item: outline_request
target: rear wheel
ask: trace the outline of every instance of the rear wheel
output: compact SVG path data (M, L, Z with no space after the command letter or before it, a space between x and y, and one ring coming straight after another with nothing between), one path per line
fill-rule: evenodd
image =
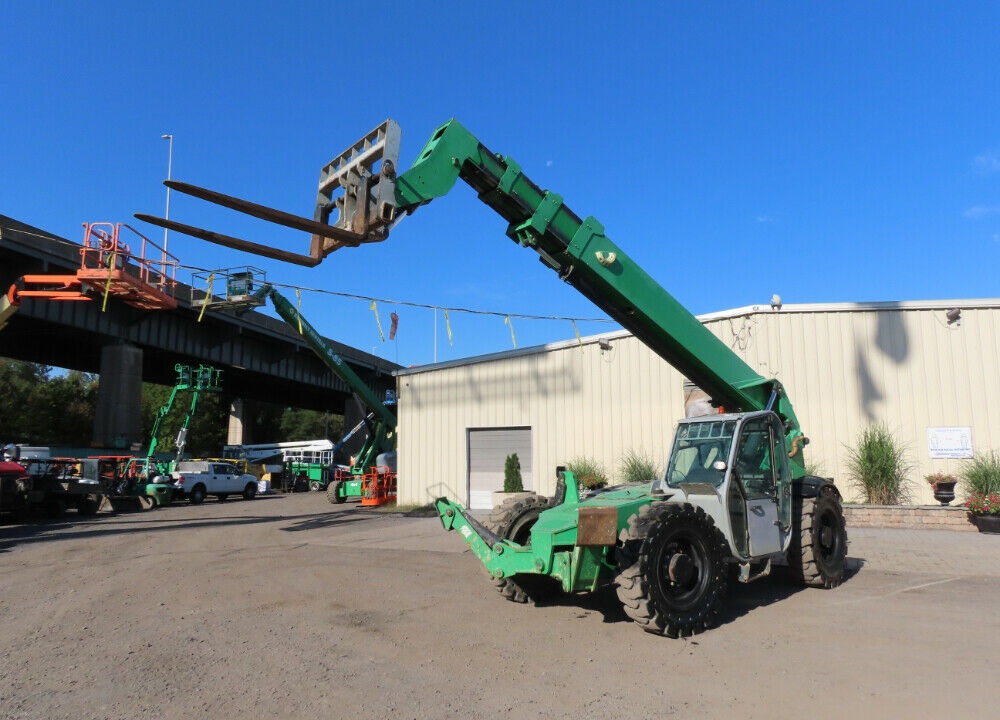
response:
M336 481L327 486L327 499L332 504L340 504L345 502L346 498L341 495L341 489L344 485L344 481Z
M806 586L825 588L832 588L842 584L846 562L847 538L845 521L840 500L832 490L827 489L814 498L796 498L793 507L793 534L787 557L793 575Z
M729 551L725 538L705 511L689 504L654 503L630 518L628 527L623 533L625 552L618 555L626 561L636 558L628 567L621 567L617 580L617 593L626 614L646 631L674 637L696 634L714 625L727 588L726 561Z
M257 491L257 487L256 483L248 483L245 488L242 494L244 500L252 500L256 497Z
M80 515L87 516L92 516L97 514L101 504L101 496L91 494L80 499L77 504L77 510Z
M549 499L538 495L527 498L506 500L492 511L485 523L486 527L500 537L523 546L531 546L531 529L542 512L549 508ZM554 581L546 575L520 575L512 577L491 579L503 597L513 602L524 603L534 602L551 593L555 586Z
M202 503L206 496L205 486L198 484L192 488L189 494L189 499L190 503L196 505Z

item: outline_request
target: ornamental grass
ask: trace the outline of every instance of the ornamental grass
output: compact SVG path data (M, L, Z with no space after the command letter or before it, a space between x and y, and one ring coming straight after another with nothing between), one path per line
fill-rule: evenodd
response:
M851 476L851 482L868 504L897 505L906 503L911 498L911 482L907 476L912 466L906 461L904 445L893 436L884 423L874 423L860 430L855 446L847 448L848 452L847 466Z

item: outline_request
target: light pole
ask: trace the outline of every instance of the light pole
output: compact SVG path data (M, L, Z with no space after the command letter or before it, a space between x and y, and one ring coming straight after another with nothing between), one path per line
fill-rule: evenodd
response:
M167 260L168 240L168 229L164 228L162 253L161 276L161 283L165 283L165 277ZM173 134L162 134L161 138L167 140L169 144L168 155L168 167L167 180L171 180L172 166L172 158L173 138ZM169 185L166 190L166 200L165 219L169 221L170 195Z

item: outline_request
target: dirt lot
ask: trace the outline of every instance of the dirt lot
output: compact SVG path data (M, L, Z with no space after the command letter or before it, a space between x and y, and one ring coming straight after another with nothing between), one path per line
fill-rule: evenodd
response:
M377 513L353 505L333 506L314 493L171 507L145 514L124 514L0 527L0 716L7 718L489 718L632 718L649 716L815 718L983 716L994 703L981 690L995 687L994 659L1000 638L1000 537L944 531L854 530L851 539L852 577L834 591L800 590L782 575L733 590L722 626L686 641L649 636L631 625L607 597L569 597L535 609L505 602L496 594L456 533L445 533L436 519Z

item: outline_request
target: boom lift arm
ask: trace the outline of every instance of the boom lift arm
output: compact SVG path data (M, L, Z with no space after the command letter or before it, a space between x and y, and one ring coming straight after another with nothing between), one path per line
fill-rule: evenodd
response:
M564 204L561 195L541 189L525 176L516 160L490 151L454 118L436 129L411 168L396 176L399 129L390 119L322 169L316 220L327 220L334 203L342 214L329 235L338 234L338 241L325 244L319 235L313 234L309 264L318 264L327 253L345 245L385 240L389 223L448 193L459 178L469 184L484 202L508 222L507 236L537 253L541 261L711 396L714 402L730 413L772 409L782 418L789 446L797 450L802 433L793 408L779 380L763 378L712 333L605 235L603 225L593 217L582 219ZM290 227L315 230L311 221L184 183L169 181L174 189ZM283 260L301 262L289 257L289 252L193 228L169 226L224 245ZM793 473L797 478L805 474L802 452L796 451L792 459ZM346 194L335 203L329 201L332 186L344 186ZM146 215L136 216L164 227L168 221ZM361 232L344 241L342 227ZM373 158L383 160L376 175Z
M374 461L379 453L393 451L395 446L396 417L347 363L338 355L292 303L269 284L264 284L253 293L258 299L269 298L280 316L292 327L298 329L303 338L331 371L345 382L358 397L374 419L373 425L369 427L369 435L358 454L352 470L353 474L362 475Z
M762 378L607 237L602 226L593 216L582 219L565 205L561 196L541 189L526 177L515 160L491 152L454 119L437 129L411 168L396 179L397 211L408 213L447 193L459 178L469 184L483 201L509 222L507 236L538 254L541 261L705 391L728 411L743 412L773 408L786 424L789 441L801 434L795 413L778 380Z

